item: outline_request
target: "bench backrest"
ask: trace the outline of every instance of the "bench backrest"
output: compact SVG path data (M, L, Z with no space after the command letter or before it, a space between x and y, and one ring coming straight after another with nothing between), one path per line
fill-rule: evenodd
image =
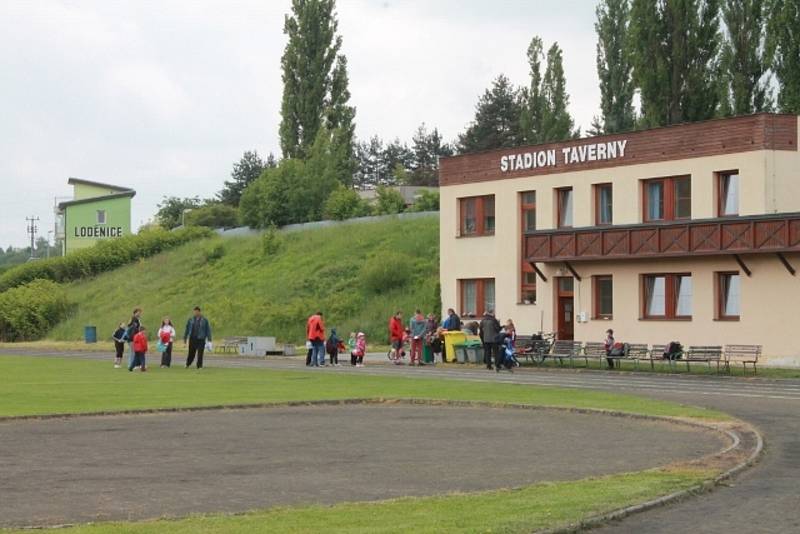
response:
M562 340L558 340L554 343L552 353L554 354L573 355L579 354L582 348L582 344L580 341Z
M604 343L600 342L586 342L584 348L584 353L586 356L597 357L605 357L607 354L606 348Z
M646 356L648 353L648 348L647 344L636 344L630 343L627 345L628 349L625 356L635 358L640 358Z
M738 360L757 361L761 354L762 350L762 345L726 345L724 351L725 359L729 361Z
M689 358L701 358L718 359L722 357L722 346L690 346L687 352Z

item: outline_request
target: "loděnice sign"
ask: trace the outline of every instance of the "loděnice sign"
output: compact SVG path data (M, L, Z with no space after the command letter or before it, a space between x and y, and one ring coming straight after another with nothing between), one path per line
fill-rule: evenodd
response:
M554 167L558 165L570 165L590 162L620 159L625 157L625 151L628 141L627 139L596 143L588 143L565 147L559 149L555 148L531 151L513 154L502 155L500 159L500 172L508 172L548 167Z
M123 236L123 228L119 226L115 227L95 226L76 226L74 229L74 237L87 238L95 238L118 237Z

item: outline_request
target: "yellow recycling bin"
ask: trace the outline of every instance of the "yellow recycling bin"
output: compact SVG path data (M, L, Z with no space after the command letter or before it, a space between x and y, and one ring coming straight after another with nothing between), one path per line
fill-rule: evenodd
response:
M444 333L444 340L445 350L444 357L446 358L446 362L456 362L456 350L453 345L462 344L467 340L467 335L460 331L448 331Z

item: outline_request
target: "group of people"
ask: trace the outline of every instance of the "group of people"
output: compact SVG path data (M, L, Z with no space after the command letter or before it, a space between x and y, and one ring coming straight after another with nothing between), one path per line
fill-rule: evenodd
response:
M142 308L135 308L129 323L121 322L112 336L115 346L115 368L121 368L126 346L128 346L128 358L127 367L130 372L137 368L142 372L147 371L146 358L149 347L148 331L141 321ZM203 358L205 350L212 348L212 335L209 320L203 315L200 306L195 306L192 315L187 321L183 338L184 346L188 345L188 353L185 367L188 368L196 361L197 370L203 368ZM161 325L157 333L156 351L161 354L161 368L171 368L173 346L176 336L176 331L169 316L162 318Z
M306 345L307 351L306 366L313 367L324 367L328 365L325 360L326 352L331 366L339 366L339 352L349 351L351 367L363 367L367 348L366 341L366 335L362 332L351 332L346 342L339 337L335 328L331 329L330 335L326 337L323 313L319 311L308 318L306 326Z

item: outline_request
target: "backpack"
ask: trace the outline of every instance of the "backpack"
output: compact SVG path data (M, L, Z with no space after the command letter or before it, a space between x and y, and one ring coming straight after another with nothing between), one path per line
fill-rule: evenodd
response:
M609 356L620 357L624 356L627 350L627 344L616 342L612 347L609 352Z
M682 355L683 349L682 345L679 342L673 341L668 344L666 349L663 355L663 359L680 359Z

